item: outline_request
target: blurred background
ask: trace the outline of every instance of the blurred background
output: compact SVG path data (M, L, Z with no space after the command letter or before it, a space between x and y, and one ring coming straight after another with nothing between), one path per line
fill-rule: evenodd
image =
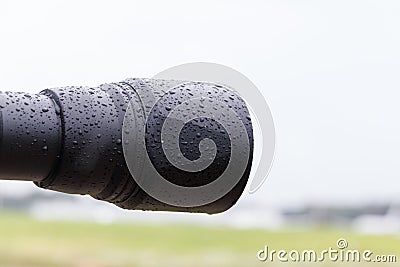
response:
M105 82L120 81L129 77L150 77L167 68L189 62L214 62L235 68L253 81L263 93L272 111L275 121L277 141L275 162L267 181L255 194L244 193L237 205L226 213L214 216L157 212L126 211L86 196L71 196L39 189L30 182L0 182L0 266L276 266L257 261L257 251L268 245L276 249L325 249L335 246L337 238L346 238L351 248L369 249L382 254L396 254L400 262L400 133L400 90L400 1L281 1L175 1L65 1L57 0L21 1L1 0L0 5L0 90L38 92L42 89L68 85L96 86Z

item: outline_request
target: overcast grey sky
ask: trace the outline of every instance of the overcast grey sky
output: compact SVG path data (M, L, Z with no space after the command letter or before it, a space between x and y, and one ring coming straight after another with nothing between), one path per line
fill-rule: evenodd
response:
M271 205L302 203L306 201L336 202L340 203L400 198L400 74L400 1L216 1L37 1L1 1L0 3L0 89L36 92L44 88L67 85L96 85L106 82L119 81L128 77L150 77L166 68L187 62L204 61L219 63L235 68L250 78L262 91L270 105L276 124L277 142L276 159L268 180L255 195L245 196L252 201L262 201ZM1 191L23 188L29 190L34 187L30 182L20 187L10 182L0 182Z

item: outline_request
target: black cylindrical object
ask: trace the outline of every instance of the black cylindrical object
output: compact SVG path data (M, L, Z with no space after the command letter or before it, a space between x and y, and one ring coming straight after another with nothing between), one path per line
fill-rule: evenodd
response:
M231 90L225 86L203 83L184 83L180 81L171 81L148 79L128 79L119 83L104 84L94 88L76 86L50 89L46 89L38 94L31 94L8 92L0 93L0 179L33 181L42 188L73 194L88 194L99 200L104 200L126 209L159 210L213 213L221 212L229 208L238 200L247 182L251 167L253 150L253 137L251 121L245 102ZM130 101L136 101L134 113L143 114L148 117L142 130L146 136L146 149L152 163L158 172L171 183L181 186L194 187L210 183L224 173L231 160L232 150L240 151L244 149L248 152L236 157L245 164L239 180L229 190L214 201L196 206L172 205L156 199L140 186L137 179L146 179L146 170L135 180L128 166L124 148L123 127ZM205 138L214 141L215 154L212 162L200 171L183 170L169 162L168 153L163 147L162 127L174 106L183 105L189 105L187 109L196 119L188 121L178 135L180 152L188 161L196 161L204 151L201 141ZM238 136L229 136L224 127L212 114L213 111L221 113L223 118L229 115L215 107L206 113L194 110L189 104L191 98L203 98L204 95L211 103L216 101L239 115L236 117L245 128L238 135L246 135L246 140L234 148L231 141ZM228 124L236 125L233 119ZM204 114L207 114L213 118L206 118ZM138 123L138 131L142 125Z
M39 94L30 94L10 92L1 93L0 102L0 140L1 144L0 153L0 179L27 180L39 182L48 176L56 162L61 149L61 131L60 110L56 111L56 104L47 96Z

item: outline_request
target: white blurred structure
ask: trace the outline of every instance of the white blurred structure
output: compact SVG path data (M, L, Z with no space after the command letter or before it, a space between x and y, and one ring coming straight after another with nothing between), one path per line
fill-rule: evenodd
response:
M360 217L353 222L353 229L363 234L373 234L382 235L380 234L398 235L400 238L400 202L393 204L386 214L382 216L374 215L365 215Z

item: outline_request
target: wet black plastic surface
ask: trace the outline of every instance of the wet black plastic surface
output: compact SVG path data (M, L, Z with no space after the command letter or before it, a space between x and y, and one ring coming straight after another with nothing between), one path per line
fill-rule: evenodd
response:
M160 81L145 79L129 79L119 83L105 84L95 88L83 87L68 87L49 89L35 95L0 93L1 122L2 130L0 156L0 179L32 180L40 187L61 192L77 194L88 194L100 200L108 201L126 209L158 210L215 213L228 209L236 202L242 193L247 182L251 168L253 149L253 136L251 123L248 111L242 99L233 96L224 88L214 91L215 97L226 99L241 116L248 132L250 148L250 156L247 167L241 179L230 192L215 202L197 207L176 207L162 203L148 195L138 186L127 168L122 147L122 126L127 106L132 96L138 97L137 90L148 90ZM215 162L202 172L193 173L191 179L186 179L179 169L171 165L162 153L160 131L157 127L163 123L156 119L148 124L146 131L148 135L148 151L154 165L167 180L180 185L190 187L202 185L210 182L220 175L229 160L230 148L230 141L222 125L212 119L200 118L189 123L182 133L180 146L183 154L189 161L199 157L198 145L201 139L206 137L216 142L219 153ZM190 96L181 88L153 108L153 112L168 112L170 103L176 101L183 101ZM180 83L166 81L165 86L172 86Z

